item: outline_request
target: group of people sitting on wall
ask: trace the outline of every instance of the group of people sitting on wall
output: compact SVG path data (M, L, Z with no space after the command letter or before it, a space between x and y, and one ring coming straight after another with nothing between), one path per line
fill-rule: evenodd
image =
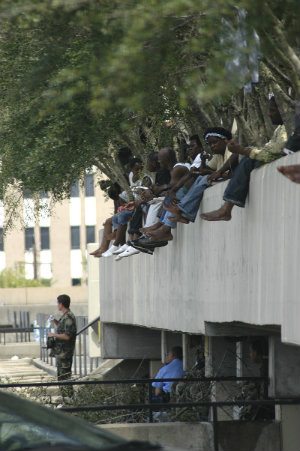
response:
M230 221L233 206L244 207L248 193L250 177L252 170L283 156L300 150L300 124L296 121L295 131L288 139L285 127L274 97L270 97L269 106L269 115L272 122L276 127L270 141L259 148L253 147L244 147L232 140L232 133L222 127L213 127L206 130L203 137L210 150L210 156L205 152L198 135L191 136L187 154L188 161L178 162L175 151L171 148L164 148L148 155L145 172L140 158L133 158L129 149L121 149L118 158L125 170L129 171L128 178L133 199L129 199L127 193L116 190L118 201L124 202L113 217L106 220L101 245L92 255L96 257L109 257L114 255L116 260L142 252L152 254L155 248L166 246L173 238L172 231L178 222L188 224L196 219L204 191L217 183L230 179L223 196L224 202L218 210L200 214L202 219L208 221ZM278 170L295 182L300 181L300 165L278 168ZM148 174L155 173L155 180ZM127 242L126 231L129 223ZM110 240L114 242L109 248Z

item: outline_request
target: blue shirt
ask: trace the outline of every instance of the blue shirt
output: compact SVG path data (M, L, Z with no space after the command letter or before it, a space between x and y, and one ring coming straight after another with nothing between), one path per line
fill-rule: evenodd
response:
M183 364L182 360L178 359L174 359L173 361L166 365L161 368L158 372L155 378L157 379L170 378L180 378L186 373L183 369ZM152 385L153 387L158 388L162 390L167 393L170 393L173 382L171 381L169 382L153 382Z

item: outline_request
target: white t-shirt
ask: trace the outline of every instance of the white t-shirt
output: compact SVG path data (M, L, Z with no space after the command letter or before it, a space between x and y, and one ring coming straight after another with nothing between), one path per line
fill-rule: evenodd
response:
M199 153L195 158L190 168L199 168L201 165L201 154Z

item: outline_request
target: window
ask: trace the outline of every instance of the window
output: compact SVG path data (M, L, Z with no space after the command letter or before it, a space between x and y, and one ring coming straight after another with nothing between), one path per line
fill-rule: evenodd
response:
M80 227L78 226L71 226L71 249L80 249Z
M0 251L4 251L4 239L3 232L3 228L0 228Z
M50 197L48 196L48 192L42 190L42 191L39 192L39 195L40 199L46 198Z
M32 249L35 241L34 238L34 228L26 228L25 231L25 249L28 250Z
M31 190L29 189L24 189L24 195L23 193L24 197L25 198L31 198Z
M93 174L87 174L85 178L85 196L88 197L94 196L94 178Z
M41 250L45 250L50 249L50 240L49 227L41 227L40 230L41 248Z
M72 278L72 286L77 286L81 285L81 279L79 278Z
M79 181L75 182L71 188L71 197L79 197L79 182L77 182Z
M90 243L94 243L95 241L95 226L86 226L86 244Z

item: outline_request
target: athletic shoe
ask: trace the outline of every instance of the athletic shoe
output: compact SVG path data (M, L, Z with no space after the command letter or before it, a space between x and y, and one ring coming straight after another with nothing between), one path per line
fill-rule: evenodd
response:
M114 252L118 249L118 246L116 246L112 245L106 252L102 253L102 257L108 257L112 256Z
M128 244L124 243L126 244L124 244L119 248L115 251L114 250L113 255L117 255L120 254L128 249L129 245L128 247Z

